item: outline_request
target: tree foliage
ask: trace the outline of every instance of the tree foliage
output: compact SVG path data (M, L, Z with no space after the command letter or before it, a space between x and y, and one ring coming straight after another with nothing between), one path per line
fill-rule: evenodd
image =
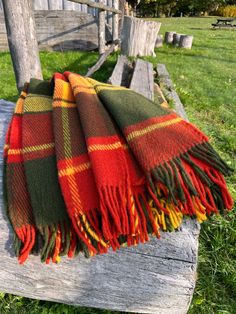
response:
M215 12L219 7L228 5L232 5L236 4L236 0L206 0L202 1L196 0L141 0L138 5L138 9L141 15L147 16L151 16L156 17L162 15L167 16L171 16L190 15L199 15L201 14Z

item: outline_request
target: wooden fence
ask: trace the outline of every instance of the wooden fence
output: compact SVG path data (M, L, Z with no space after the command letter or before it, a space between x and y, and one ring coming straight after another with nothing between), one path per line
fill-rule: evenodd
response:
M71 2L66 0L30 0L33 2L33 6L34 10L69 10L78 11L91 14L94 16L98 16L98 9L94 8L91 8L84 4L76 3ZM112 0L105 0L105 4L109 6L112 6ZM2 4L2 0L0 0L0 13L3 9ZM90 1L98 2L98 0L92 0Z

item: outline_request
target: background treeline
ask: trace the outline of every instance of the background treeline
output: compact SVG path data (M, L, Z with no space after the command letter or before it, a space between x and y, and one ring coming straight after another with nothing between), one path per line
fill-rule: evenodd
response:
M136 7L137 13L138 15L146 17L160 17L183 16L194 16L219 15L227 17L236 17L236 0L206 0L202 1L200 0L142 0L137 4L134 0L130 0L129 3L134 7Z

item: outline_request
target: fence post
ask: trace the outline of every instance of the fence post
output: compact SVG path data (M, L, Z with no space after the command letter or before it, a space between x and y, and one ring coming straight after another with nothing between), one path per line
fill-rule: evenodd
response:
M8 37L8 41L9 47L14 69L16 80L18 90L21 90L25 82L30 80L31 76L40 79L43 77L42 76L37 40L36 39L35 23L32 9L30 0L3 0L3 7L4 11L6 28Z
M100 9L99 11L98 28L98 41L99 53L100 55L104 53L105 51L105 11ZM98 1L102 4L105 4L105 1L103 0Z
M109 12L108 10L107 15L107 22L111 30L112 30L112 24L113 16L112 12ZM110 7L114 6L113 5L113 0L107 0L107 5Z
M117 40L119 36L118 32L119 28L119 15L115 13L113 13L113 20L112 27L113 41ZM119 0L113 0L113 6L115 9L119 9Z

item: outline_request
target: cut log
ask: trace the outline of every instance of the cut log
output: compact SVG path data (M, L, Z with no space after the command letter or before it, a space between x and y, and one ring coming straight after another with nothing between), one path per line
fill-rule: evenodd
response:
M131 63L126 56L120 55L122 56L119 56L115 67L111 76L108 80L108 83L119 86L129 87L131 78L131 75L133 71L132 65Z
M35 23L33 13L31 6L31 1L27 0L3 0L3 5L9 46L12 60L18 89L21 90L25 82L29 81L31 77L42 79L42 75L37 41L36 38Z
M155 48L158 48L163 46L163 35L157 35L155 46Z
M148 56L150 55L155 56L154 50L156 41L156 37L159 31L161 24L156 22L148 21L137 18L126 16L124 18L121 36L121 53L125 55L132 56Z
M167 99L167 101L171 101L174 105L174 107L175 111L179 114L186 120L188 120L187 116L185 112L184 107L178 95L175 90L174 86L167 70L164 64L157 64L157 70L160 86L163 92Z
M171 32L173 31L169 32L166 32L165 35L165 43L168 44L172 44L173 42L173 35L177 32Z
M192 48L193 36L191 35L181 35L179 43L179 47L181 48L190 49Z
M174 33L173 36L173 45L178 46L179 46L180 38L182 36L184 36L184 34Z
M153 65L150 63L146 61L140 60L142 59L137 59L136 64L135 62L134 70L130 85L130 88L135 91L143 95L147 98L151 100L155 99L154 98L154 84L153 69Z

